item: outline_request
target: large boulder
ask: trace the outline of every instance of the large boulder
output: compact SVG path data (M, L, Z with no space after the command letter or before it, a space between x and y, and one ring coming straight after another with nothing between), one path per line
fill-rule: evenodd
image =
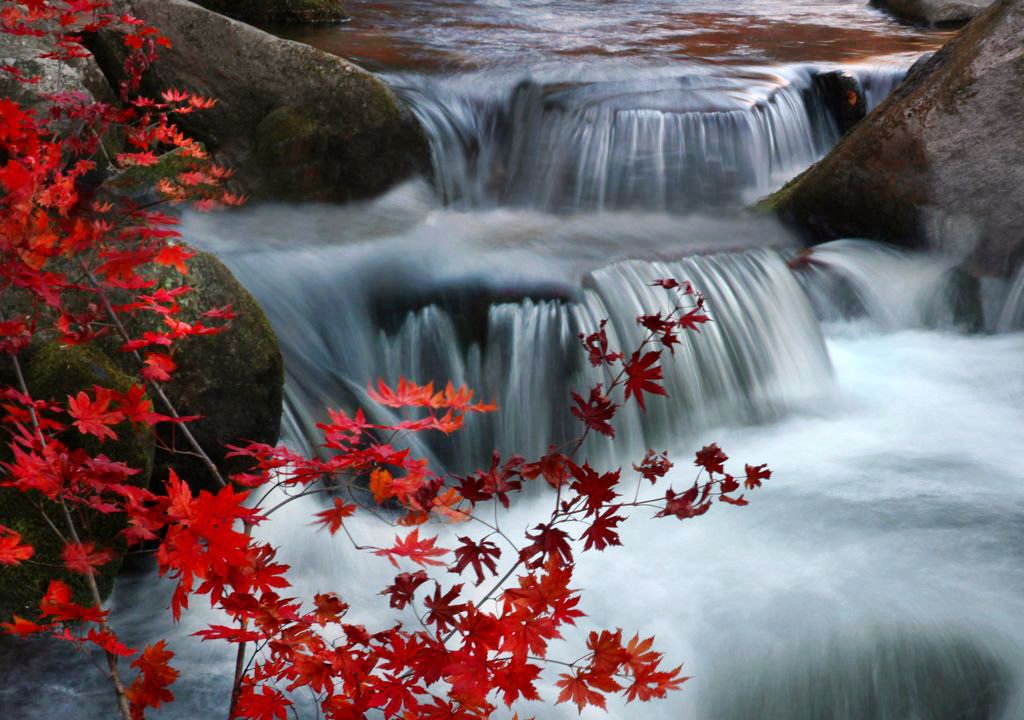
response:
M188 426L199 443L224 473L240 472L249 468L248 462L227 459L227 445L252 441L274 445L278 440L283 401L284 365L277 338L260 306L223 263L210 253L200 252L188 262L189 272L185 280L193 291L179 299L182 318L195 318L205 311L231 304L237 316L224 333L187 338L176 344L174 357L178 368L163 389L180 414L201 416ZM213 488L214 482L206 466L190 453L191 449L174 427L164 425L161 431L153 476L156 483L163 483L171 466L195 488ZM182 282L175 272L167 271L157 281L169 290ZM169 453L167 447L187 452Z
M8 68L8 72L0 72L0 97L10 98L26 106L35 108L41 117L46 115L52 96L67 93L79 93L88 101L95 100L107 102L115 100L114 94L94 58L90 56L64 62L44 56L53 52L52 42L48 38L0 33L0 66ZM32 78L33 82L20 82L10 70L16 71L26 78Z
M35 548L32 561L15 566L0 566L0 618L6 620L14 613L30 617L38 613L38 602L52 577L62 579L72 587L79 602L92 604L83 576L62 570L62 544L47 524L35 504L39 502L51 518L60 518L59 508L41 497L30 497L12 489L0 489L0 523L20 533L24 541ZM32 350L24 359L26 384L34 398L55 401L65 401L66 397L99 385L123 392L138 381L125 373L99 348L90 346L66 347L54 342ZM148 484L153 460L154 444L152 434L125 421L113 427L119 438L103 442L69 429L61 438L69 447L82 449L92 455L103 454L140 471L131 480L140 486ZM89 523L88 536L103 547L125 548L119 533L127 526L125 516L118 514L104 514L82 511L78 518ZM105 597L112 588L120 561L103 566L97 576L97 585ZM0 374L0 386L15 384L15 380L5 368ZM10 453L5 444L0 449L0 461L10 459Z
M969 21L991 4L993 0L873 0L873 3L887 10L902 20L916 24L933 25L959 25Z
M199 4L215 12L246 22L264 25L298 23L323 23L340 22L347 19L341 0L197 0Z
M1024 258L1024 102L1024 0L997 0L933 57L915 69L893 94L837 144L830 154L761 204L804 230L814 242L847 236L878 239L909 247L924 247L961 254L975 276L1008 276Z
M430 164L426 137L412 114L381 79L350 62L300 43L282 39L184 0L121 0L121 7L158 28L173 43L145 74L143 91L151 95L173 86L218 99L215 108L183 117L181 125L217 157L235 168L238 188L258 199L342 201L376 194ZM120 80L124 48L114 33L102 32L89 41L103 71L113 80Z

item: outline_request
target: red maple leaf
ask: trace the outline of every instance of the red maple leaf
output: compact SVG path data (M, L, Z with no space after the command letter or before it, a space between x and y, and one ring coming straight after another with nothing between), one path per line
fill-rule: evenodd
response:
M594 367L605 365L609 366L623 359L623 354L615 352L610 352L605 328L608 320L602 320L598 331L587 335L581 333L579 337L583 348L587 351L589 360Z
M704 468L709 474L724 473L724 464L728 459L728 457L717 444L712 443L699 450L696 454L695 465Z
M635 351L625 369L627 375L625 396L627 400L634 394L642 410L646 411L644 392L663 396L667 395L664 389L657 381L663 380L663 370L659 362L661 351L651 351L641 356L639 351Z
M253 720L286 720L289 707L293 704L284 694L274 688L264 685L254 686L246 684L242 689L239 695L236 709L238 717Z
M534 685L540 674L540 667L526 662L513 659L493 675L495 689L502 693L503 700L509 708L520 696L526 700L539 700L540 696L537 692Z
M402 609L413 600L415 592L420 586L428 581L428 577L425 571L419 570L413 573L402 573L395 576L395 582L379 594L391 596L390 607L397 609Z
M572 564L572 554L571 549L567 541L569 536L565 531L547 524L538 524L534 530L538 531L534 534L527 533L526 537L534 542L520 550L520 557L528 567L537 568L550 558L556 558L567 564Z
M699 307L692 310L679 318L678 322L679 326L687 330L699 332L701 325L708 322L712 319L701 311L703 310Z
M433 595L424 599L424 604L428 610L425 622L436 624L438 630L442 632L457 623L456 616L467 609L468 605L453 602L458 596L463 586L459 584L455 585L447 592L442 595L440 585L435 582L435 591Z
M568 478L568 457L560 453L554 451L554 447L549 449L549 454L544 456L538 462L523 465L521 471L522 477L532 480L540 476L554 489L558 489Z
M590 429L609 437L615 437L615 429L608 421L614 417L618 406L609 399L603 392L603 385L599 384L591 388L590 397L586 400L576 392L571 393L575 406L571 410L572 414L586 425Z
M67 400L68 414L75 419L74 425L81 433L94 435L102 441L106 439L117 439L117 434L108 426L115 425L125 419L124 414L117 410L110 410L110 404L113 397L112 392L103 388L95 387L96 401L92 400L84 390L73 397L69 396Z
M570 469L575 479L570 488L581 495L586 500L586 511L588 515L595 513L604 505L619 496L613 489L618 485L620 477L620 471L598 474L587 462L581 467L574 463L570 463Z
M34 548L29 545L25 545L21 544L21 535L18 533L3 526L0 526L0 565L17 565L30 558L34 555Z
M375 555L388 558L395 567L399 567L395 557L404 557L421 566L441 566L445 564L436 559L448 553L448 549L436 547L436 537L420 539L418 528L407 535L404 539L396 536L394 545L389 548L376 550Z
M681 520L688 519L705 514L711 507L710 503L704 500L698 501L699 490L696 482L691 489L680 495L676 494L671 488L666 491L664 508L658 513L656 517L666 517L673 516Z
M463 537L458 538L462 544L454 550L456 562L449 568L451 572L460 574L468 567L472 567L477 577L475 584L480 585L486 577L482 569L486 567L493 574L498 574L495 559L501 557L501 552L497 545L487 540L477 543L468 537Z
M752 490L762 485L762 481L771 478L772 473L765 464L754 466L748 464L744 466L746 475L744 485L748 490Z
M615 514L619 508L615 506L607 509L593 519L592 524L583 533L581 539L585 539L584 551L593 547L600 551L611 545L621 545L621 541L615 527L626 518Z
M673 466L672 462L668 460L668 456L667 452L657 453L653 450L648 450L640 465L633 464L633 469L641 474L642 477L654 484L659 478L664 477Z
M41 625L23 618L17 615L12 615L12 622L4 622L0 623L0 627L8 634L18 636L25 636L35 634L46 630L49 626L45 625Z
M352 504L348 504L339 498L334 498L334 507L315 514L318 519L314 524L320 524L327 528L330 534L333 535L342 527L344 519L353 515L358 509L356 505Z
M141 375L147 379L159 382L168 382L171 378L171 373L173 373L177 366L173 359L168 354L151 352L146 354L144 362L145 366L142 370Z
M180 673L169 665L174 653L166 649L166 642L162 640L152 645L148 645L139 656L130 664L140 672L126 691L126 695L131 705L133 717L143 717L147 708L159 708L164 702L173 702L174 696L168 688L177 678Z
M115 558L115 554L109 549L97 549L94 543L90 542L83 543L67 543L62 552L62 560L67 569L80 574L93 574L96 568L110 563Z
M600 693L591 689L589 685L590 677L589 673L578 670L571 674L561 674L555 685L562 688L556 703L573 702L581 712L588 705L592 705L602 709L606 709L606 702L604 696Z
M588 635L587 647L592 653L591 666L597 672L603 674L613 674L618 672L619 668L628 662L629 656L622 644L622 629L613 632L603 629L600 633L593 631Z
M188 269L186 262L196 254L184 245L167 245L157 253L154 260L157 264L176 268L180 274L187 275Z

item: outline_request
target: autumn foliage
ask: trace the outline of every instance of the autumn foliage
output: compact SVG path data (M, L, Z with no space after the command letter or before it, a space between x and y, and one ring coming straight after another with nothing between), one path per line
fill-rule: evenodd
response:
M580 455L591 433L615 437L615 416L623 404L665 395L662 367L682 334L709 322L700 293L675 279L657 280L672 308L636 319L647 335L637 348L611 348L603 324L581 339L582 350L605 380L566 399L581 427L578 437L538 458L494 455L489 466L464 476L444 473L410 451L411 434L457 433L473 415L496 410L464 387L377 382L368 397L401 417L391 424L372 423L362 411L330 410L319 455L310 458L285 447L252 444L229 448L231 456L249 459L252 469L226 478L194 441L189 450L207 460L207 491L172 471L149 489L132 481L140 470L83 449L87 437L103 448L125 425L146 431L170 422L187 438L190 418L180 417L161 387L175 376L177 344L184 338L229 331L232 308L211 308L198 317L184 317L179 298L187 292L189 248L179 243L175 217L165 205L189 202L203 211L243 201L223 188L230 175L175 126L174 117L210 108L215 101L170 88L158 98L136 97L140 77L165 42L157 30L132 17L111 14L105 1L19 0L5 4L0 19L4 32L47 38L54 58L68 63L85 53L80 38L95 31L120 32L129 51L119 103L57 94L44 112L0 99L0 309L0 349L16 380L0 389L0 415L10 446L0 471L0 486L21 492L43 516L62 545L63 568L86 579L91 595L83 602L63 580L53 579L32 616L8 618L2 627L12 635L38 635L103 653L121 716L134 719L174 699L174 657L163 642L132 649L119 640L94 578L127 548L153 548L160 571L176 584L169 609L176 620L195 602L209 603L229 620L197 632L198 639L235 645L238 661L232 695L223 701L229 717L284 720L298 690L310 690L325 718L362 718L372 710L391 718L489 718L500 706L540 699L539 680L549 673L559 691L550 701L603 708L609 695L620 694L628 701L651 701L680 688L687 679L641 631L594 629L574 660L549 657L549 645L584 617L572 575L581 555L621 545L620 528L631 516L685 520L704 514L720 501L737 506L772 473L761 464L730 475L723 450L712 444L695 454L696 478L684 488L663 487L673 464L667 453L651 450L628 468L596 468ZM308 520L394 568L393 582L382 589L374 627L349 622L344 588L326 588L312 597L296 597L277 550L252 532L289 504L313 494L323 497L325 507ZM57 401L39 400L25 381L20 361L36 344L54 339L71 346L111 338L134 366L139 382L126 391L96 385ZM156 165L169 151L188 158L187 166L155 184L147 200L108 192L102 179L132 167ZM531 485L544 486L550 510L520 537L505 532L493 507L507 507ZM396 529L391 545L368 546L349 525L357 513L370 513ZM0 526L0 564L32 563L34 550L17 531ZM119 546L103 546L85 519L97 514L125 517ZM178 288L156 287L153 266L181 274ZM455 547L443 547L435 533L439 524L459 524ZM105 141L116 134L125 149L108 158ZM133 316L157 320L132 333ZM417 623L402 623L399 614L411 610ZM3 69L28 83L16 68Z

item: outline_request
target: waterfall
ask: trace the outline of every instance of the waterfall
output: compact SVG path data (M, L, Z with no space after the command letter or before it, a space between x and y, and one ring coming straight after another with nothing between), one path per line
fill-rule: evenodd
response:
M864 93L868 113L879 105L902 81L906 75L911 61L917 57L916 55L909 59L900 58L898 63L877 64L852 66L846 69L858 80Z
M457 443L460 468L476 463L492 448L537 456L552 442L563 442L580 430L568 412L570 388L580 391L606 379L584 361L577 335L596 329L601 319L608 318L611 344L627 350L641 341L643 332L634 321L639 314L671 309L675 295L649 284L659 277L687 278L707 296L713 321L698 334L685 333L673 356L665 353L665 386L671 401L652 401L646 414L631 406L620 412L617 454L654 446L669 447L698 431L721 423L765 421L818 397L829 384L830 368L817 324L807 300L778 252L752 251L747 253L687 258L677 262L623 262L588 274L580 302L541 300L491 305L476 337L461 342L452 315L434 304L409 314L394 335L380 330L369 351L384 358L385 377L393 382L399 375L423 380L464 382L496 398L502 410L494 417L476 419Z
M771 191L824 154L840 135L822 92L813 81L816 68L801 65L767 72L763 69L694 69L687 74L572 81L523 80L514 85L488 77L448 80L399 78L395 79L431 137L436 185L444 201L470 207L507 204L561 211L577 211L624 208L678 212L696 208L746 204ZM904 68L883 66L854 68L870 109L903 77Z
M1007 332L1024 330L1024 265L1018 271L1011 284L996 326L997 332Z
M905 252L894 247L861 240L840 240L817 246L792 262L798 269L798 276L810 298L820 319L830 323L858 321L868 325L871 331L931 327L948 327L961 324L968 313L969 299L960 294L966 290L957 286L959 276L952 273L956 259Z
M614 444L597 437L590 451L611 454L634 453L650 447L671 448L700 431L717 425L765 422L821 398L830 388L830 365L813 307L786 263L784 251L769 249L692 256L677 260L628 260L586 270L574 281L543 284L518 281L499 291L463 277L434 281L418 277L402 264L419 265L407 248L379 259L361 249L344 246L309 251L292 249L224 257L264 305L283 345L288 370L286 427L291 437L315 438L315 423L323 420L325 407L360 405L382 414L366 397L365 387L376 379L465 384L501 407L495 415L474 418L464 431L419 449L446 467L465 468L485 462L494 447L505 453L543 454L549 443L566 441L580 430L569 412L570 390L582 391L606 379L586 362L577 336L595 330L606 317L610 342L628 352L643 338L636 316L671 308L676 295L649 284L659 277L687 279L706 295L711 322L698 333L684 332L674 354L665 353L665 386L671 400L652 399L645 415L631 404L618 417L619 436ZM276 268L274 284L264 281L268 262ZM388 277L378 284L382 265L390 268ZM494 261L500 267L508 262L505 255Z

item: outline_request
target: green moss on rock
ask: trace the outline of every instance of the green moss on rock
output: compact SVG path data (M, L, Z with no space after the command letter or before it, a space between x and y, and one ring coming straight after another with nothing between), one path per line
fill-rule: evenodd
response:
M252 441L273 444L278 440L283 400L284 365L277 338L260 306L223 263L210 253L200 252L188 262L189 272L184 281L194 290L179 299L182 320L198 319L202 312L231 304L237 316L224 333L186 338L177 344L174 357L178 368L164 390L181 415L200 415L188 428L222 471L229 473L248 469L246 463L226 459L226 445ZM189 455L171 453L157 448L154 483L163 483L171 466L195 488L213 488L213 481L207 468L199 459ZM160 432L161 444L176 449L191 450L173 426L162 426ZM169 289L181 283L181 277L168 270L157 278L159 285ZM145 328L135 327L133 334Z
M147 195L153 192L158 182L164 179L172 179L191 168L195 161L191 158L180 148L159 155L156 163L147 166L141 165L130 166L121 170L104 183L104 189L111 191L116 194L135 196Z
M296 200L341 202L374 196L417 173L430 172L429 139L411 109L378 77L344 59L297 42L287 41L184 0L132 0L133 14L161 29L172 45L143 77L142 92L156 94L168 87L181 87L218 100L214 108L180 118L182 129L205 146L218 161L236 170L230 187L256 200ZM101 67L115 83L124 80L125 48L116 33L101 31L89 43ZM297 167L290 167L284 160L295 159Z
M36 614L39 600L52 577L62 579L73 588L77 602L91 603L84 576L62 571L61 555L62 545L34 505L39 502L53 522L60 522L59 507L37 494L27 495L12 489L0 489L0 523L22 534L23 540L34 547L36 552L30 561L17 566L0 566L0 618L16 614L32 617ZM25 378L30 391L35 398L57 401L99 384L123 393L134 383L133 379L122 371L98 348L88 346L64 347L57 343L52 343L32 351L25 364ZM69 428L60 439L72 449L81 449L92 455L104 454L113 460L123 462L141 471L131 480L139 486L147 486L152 466L154 445L151 433L133 428L130 423L124 422L114 427L119 439L102 442ZM89 512L82 515L89 529L82 534L103 546L124 549L119 533L127 526L124 515ZM114 562L103 567L96 578L104 598L111 592L120 563ZM0 380L0 384L14 384L9 370ZM0 459L9 459L9 450L3 448Z

